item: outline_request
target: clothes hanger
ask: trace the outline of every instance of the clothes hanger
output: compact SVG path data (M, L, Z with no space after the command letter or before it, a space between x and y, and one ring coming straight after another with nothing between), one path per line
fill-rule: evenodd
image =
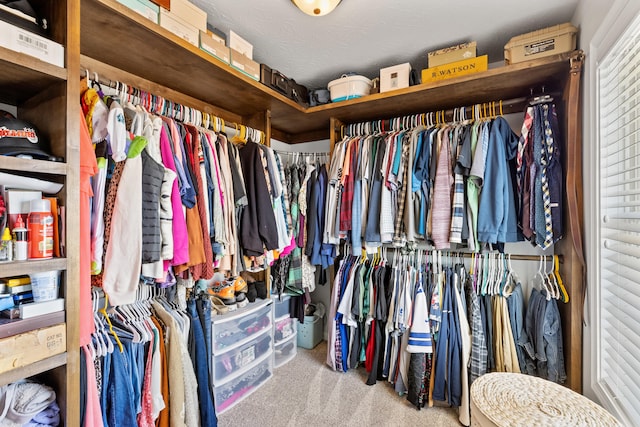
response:
M109 330L113 336L119 349L122 354L123 351L123 346L118 336L115 332L109 316L107 313L106 308L107 308L109 304L108 299L108 294L105 293L105 302L104 306L99 309L99 312L103 315L109 326Z
M559 265L559 256L554 254L554 271L553 273L559 286L561 294L561 298L564 303L569 303L569 295L564 284L560 274Z

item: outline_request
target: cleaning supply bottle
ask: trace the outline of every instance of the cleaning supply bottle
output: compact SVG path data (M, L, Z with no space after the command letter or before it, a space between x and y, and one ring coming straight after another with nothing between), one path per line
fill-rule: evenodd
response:
M35 259L52 258L53 254L53 218L50 208L50 201L45 199L36 199L30 201L30 212L27 219L28 239L28 259Z
M27 259L28 257L27 229L23 221L22 216L19 216L15 224L13 231L14 240L13 244L14 252L14 261L22 261Z
M10 230L8 227L5 227L0 240L0 261L13 261L13 255L12 240Z

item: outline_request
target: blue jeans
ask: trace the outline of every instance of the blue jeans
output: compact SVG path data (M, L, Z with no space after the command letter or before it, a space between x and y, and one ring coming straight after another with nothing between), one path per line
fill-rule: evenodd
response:
M102 409L106 417L106 425L111 426L133 426L137 425L137 412L134 397L134 390L132 380L132 369L130 356L131 352L131 341L121 339L124 349L122 353L116 348L110 356L111 360L108 377L103 377L103 402L105 405Z
M197 311L195 299L190 299L187 303L187 311L191 319L191 325L193 350L191 353L192 362L198 383L198 393L200 416L202 425L214 427L217 426L217 419L213 402L213 397L209 372L209 361L211 357L211 353L207 353L207 348L201 322Z
M526 372L525 352L524 347L527 341L527 337L524 328L523 315L524 317L523 309L524 305L523 300L523 294L521 284L517 283L511 295L507 299L507 304L514 341L516 345L516 351L519 365L522 372Z
M558 383L564 383L566 376L563 353L562 328L556 299L552 299L546 302L546 307L542 329L544 334L545 351L547 363L547 374L546 378L551 381Z

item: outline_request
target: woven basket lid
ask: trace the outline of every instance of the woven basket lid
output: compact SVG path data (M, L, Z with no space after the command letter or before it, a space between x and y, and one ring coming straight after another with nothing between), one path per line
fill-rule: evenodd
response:
M587 398L567 388L547 380L523 374L509 373L489 373L475 380L471 387L471 400L473 405L487 418L498 426L619 426L618 421L604 409Z

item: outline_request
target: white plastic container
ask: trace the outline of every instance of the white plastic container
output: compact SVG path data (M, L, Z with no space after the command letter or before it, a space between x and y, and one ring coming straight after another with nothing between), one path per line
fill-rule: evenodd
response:
M54 270L56 271L52 271L37 273L30 273L31 284L34 302L41 302L54 300L58 298L60 271Z
M350 76L343 75L341 78L329 82L328 87L331 97L332 102L337 102L361 97L370 94L372 83L370 79L360 75Z

